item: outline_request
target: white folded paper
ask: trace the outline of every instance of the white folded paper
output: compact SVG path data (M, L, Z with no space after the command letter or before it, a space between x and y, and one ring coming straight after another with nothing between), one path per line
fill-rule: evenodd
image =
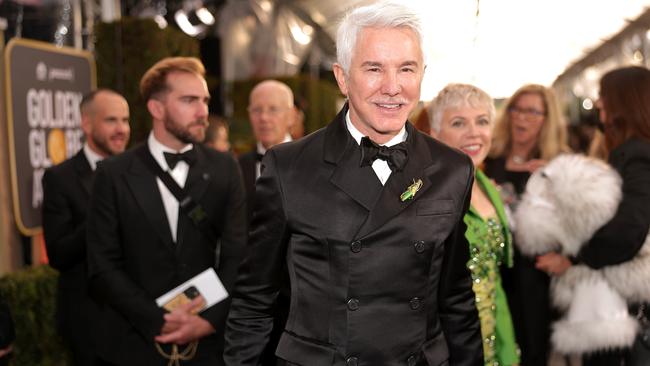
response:
M168 309L172 308L185 302L190 301L199 294L202 295L205 301L205 306L201 309L204 310L214 305L228 297L228 293L221 282L213 268L209 268L156 299L157 305Z

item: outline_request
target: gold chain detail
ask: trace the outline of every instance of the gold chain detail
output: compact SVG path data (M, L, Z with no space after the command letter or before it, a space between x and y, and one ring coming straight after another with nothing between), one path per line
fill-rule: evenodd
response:
M180 361L187 361L192 359L195 355L197 351L198 347L198 341L193 341L181 352L179 352L179 347L175 344L172 345L171 353L166 353L159 344L155 342L156 349L161 356L169 361L167 366L180 366Z

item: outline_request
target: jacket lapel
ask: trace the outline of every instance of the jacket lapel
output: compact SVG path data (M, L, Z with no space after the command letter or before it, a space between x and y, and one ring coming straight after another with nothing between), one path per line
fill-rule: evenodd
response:
M91 196L90 195L92 184L93 172L87 159L82 149L73 157L75 169L77 173L82 186L87 197Z
M168 221L160 192L156 180L156 176L144 163L140 157L140 152L136 152L129 171L125 174L129 175L126 180L137 202L145 216L152 226L160 238L169 248L173 248L173 243ZM147 149L146 153L149 153L147 144L145 143L135 149Z
M184 189L187 195L189 195L195 203L200 205L201 199L205 193L209 185L211 177L210 169L210 165L204 152L196 144L195 147L197 155L197 161L190 167ZM195 224L190 220L186 211L180 211L178 220L177 233L176 253L180 253L186 241L185 236L188 230L201 230L194 226Z
M382 225L418 200L430 188L432 184L429 178L432 169L435 169L429 149L422 136L414 129L410 123L406 123L406 129L408 133L407 142L407 146L409 159L404 169L400 172L392 172L382 191L380 196L370 213L368 218L359 231L357 238L365 236ZM423 184L412 199L401 201L400 196L404 191L418 179L422 180Z
M210 182L211 176L210 165L204 151L196 145L195 145L197 160L189 169L188 176L184 187L197 204L204 194Z
M349 133L345 125L345 116L347 112L347 104L335 119L328 127L326 131L324 157L325 161L336 165L330 178L330 182L339 189L344 192L352 199L369 211L372 209L381 191L382 187L380 182L373 170L370 166L360 167L361 154L359 145L357 144Z

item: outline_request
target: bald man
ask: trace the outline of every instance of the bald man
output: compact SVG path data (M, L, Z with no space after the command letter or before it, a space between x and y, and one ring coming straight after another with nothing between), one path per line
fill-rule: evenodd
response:
M86 211L90 195L91 183L97 162L107 157L123 152L127 146L130 134L128 102L120 95L109 89L100 89L85 95L80 104L81 118L81 126L86 140L83 149L66 161L56 166L47 169L43 177L44 199L43 204L42 219L47 252L51 266L60 272L57 299L57 324L59 333L68 343L72 352L74 365L93 365L95 361L94 346L90 340L94 306L87 293L86 246Z
M296 118L296 112L293 94L290 88L284 83L274 80L267 80L261 82L254 87L249 96L248 114L254 136L257 142L255 150L249 153L240 156L239 161L242 171L246 191L248 212L250 221L254 209L255 181L260 176L261 159L268 149L278 144L291 141L290 129Z
M255 150L240 156L239 161L242 172L246 193L249 222L251 222L255 204L255 183L260 174L261 160L267 150L276 145L286 142L292 141L290 130L297 118L297 111L294 105L294 97L290 88L284 83L274 80L265 80L256 85L250 93L248 111L252 129L257 142ZM288 274L285 269L283 276L286 284L281 291L275 309L274 324L269 343L265 349L260 361L260 366L274 366L285 364L275 356L275 351L288 316L289 300Z

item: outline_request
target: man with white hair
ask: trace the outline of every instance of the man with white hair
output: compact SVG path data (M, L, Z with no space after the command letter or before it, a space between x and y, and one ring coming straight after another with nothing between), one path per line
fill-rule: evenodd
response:
M287 266L290 279L291 297L290 314L275 355L293 365L374 365L483 365L481 338L470 275L466 265L469 258L463 217L469 205L473 169L470 159L417 131L406 119L419 100L424 64L419 18L410 10L398 4L379 3L351 11L342 21L337 36L337 59L334 71L339 87L349 100L337 117L325 128L298 141L271 148L264 157L262 173L257 182L256 200L265 204L257 205L253 219L248 256L240 272L227 325L225 359L227 365L256 365L272 325L272 306L282 285L282 267Z
M293 94L289 86L279 81L273 80L265 80L256 85L251 92L249 98L248 112L253 134L257 142L255 150L241 155L238 160L241 168L246 194L247 206L250 220L254 208L255 182L260 175L261 160L267 150L278 144L291 141L290 129L296 117Z

